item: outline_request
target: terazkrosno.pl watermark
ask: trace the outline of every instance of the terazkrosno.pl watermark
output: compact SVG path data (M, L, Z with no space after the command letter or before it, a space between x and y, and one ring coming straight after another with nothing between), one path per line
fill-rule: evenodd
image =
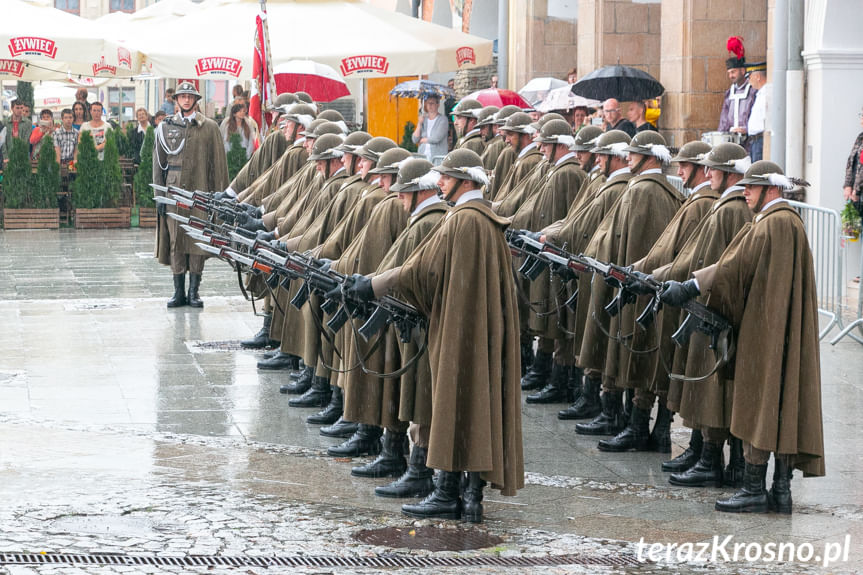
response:
M757 563L794 562L818 564L825 567L837 562L848 562L851 536L847 534L842 542L827 542L817 545L807 542L798 543L788 542L748 542L734 541L733 534L723 537L715 535L711 541L678 544L646 543L642 537L637 545L637 559L641 561L692 563L744 562Z

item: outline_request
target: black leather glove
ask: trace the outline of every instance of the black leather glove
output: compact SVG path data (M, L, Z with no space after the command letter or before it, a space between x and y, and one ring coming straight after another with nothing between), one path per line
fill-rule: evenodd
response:
M262 214L259 207L244 203L242 203L237 206L243 208L248 215L254 218L260 218Z
M662 303L675 307L679 307L699 295L700 291L694 279L690 279L683 282L671 281L666 281L663 285L663 291L660 296Z
M274 239L270 241L270 245L275 249L283 252L287 251L287 248L285 242L280 241L276 239Z
M520 231L520 235L524 236L531 239L531 240L539 242L542 235L542 232L536 232L529 230L524 229Z
M258 230L256 233L256 240L260 242L272 242L275 238L275 231L270 232L263 230Z
M375 295L372 286L371 278L369 278L360 274L353 274L352 278L353 280L352 284L344 289L345 295L347 298L364 302L369 302L375 299Z
M655 293L655 291L649 287L648 283L641 283L644 282L648 282L653 280L653 276L639 271L632 270L631 273L638 278L642 282L630 281L627 285L627 290L639 295L651 295Z
M167 213L167 204L162 203L158 203L157 206L157 212L158 216L165 217Z
M326 272L330 270L333 260L332 260L325 258L320 258L316 261L318 261L320 270Z
M237 216L237 224L244 229L255 232L259 230L267 230L261 219L254 218L244 213L239 213Z

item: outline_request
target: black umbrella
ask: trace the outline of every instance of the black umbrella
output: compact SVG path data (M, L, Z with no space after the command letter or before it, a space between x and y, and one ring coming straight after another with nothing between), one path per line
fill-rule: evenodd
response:
M589 99L602 100L614 98L620 101L630 101L645 100L658 97L664 93L664 87L648 73L628 66L617 65L613 66L607 66L594 71L580 79L572 87L572 93Z

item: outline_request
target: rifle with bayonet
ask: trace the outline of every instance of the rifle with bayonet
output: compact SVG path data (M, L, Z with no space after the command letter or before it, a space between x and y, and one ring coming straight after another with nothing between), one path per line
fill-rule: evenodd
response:
M218 200L211 194L200 191L190 191L174 186L163 186L155 184L149 184L153 189L166 195L154 195L154 201L159 204L171 205L186 209L199 209L207 212L210 221L215 221L216 217L228 224L235 224L247 211L231 200Z

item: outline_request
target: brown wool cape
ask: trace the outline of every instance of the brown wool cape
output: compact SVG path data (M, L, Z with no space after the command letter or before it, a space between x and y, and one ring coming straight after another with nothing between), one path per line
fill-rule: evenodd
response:
M536 164L543 160L543 156L536 145L525 152L523 156L519 157L515 153L513 163L506 176L499 186L495 184L496 188L493 198L490 194L490 199L496 203L502 201L518 186L520 182L531 174Z
M500 152L495 163L492 174L490 187L487 192L486 197L490 201L495 200L499 190L503 185L507 178L514 164L516 154L512 147L505 143L505 147Z
M510 218L518 211L520 207L536 194L543 184L545 176L550 168L550 164L543 158L535 164L533 170L514 187L500 202L493 203L493 210L499 215Z
M481 156L484 168L489 171L494 171L499 158L504 149L508 147L508 146L502 136L496 135L489 141L488 141L484 151Z
M727 317L736 328L737 348L734 364L734 387L730 433L762 450L794 456L794 466L803 471L805 476L821 476L825 475L822 418L817 296L813 261L802 220L796 211L786 202L779 202L758 214L753 223L743 228L719 259L711 282L703 274L695 273L708 295L708 305Z
M261 146L256 150L231 183L230 186L235 193L240 194L265 171L282 156L288 148L288 142L280 129L268 135Z
M521 419L519 324L510 253L503 232L510 222L494 214L486 201L472 200L452 208L439 229L411 255L400 269L396 287L401 295L429 318L429 359L431 368L433 405L427 461L429 467L450 471L480 471L483 478L506 495L514 495L524 484Z
M457 142L456 149L468 149L478 154L476 155L482 156L486 148L486 144L483 140L481 135L478 130L477 132L466 136L462 138Z

